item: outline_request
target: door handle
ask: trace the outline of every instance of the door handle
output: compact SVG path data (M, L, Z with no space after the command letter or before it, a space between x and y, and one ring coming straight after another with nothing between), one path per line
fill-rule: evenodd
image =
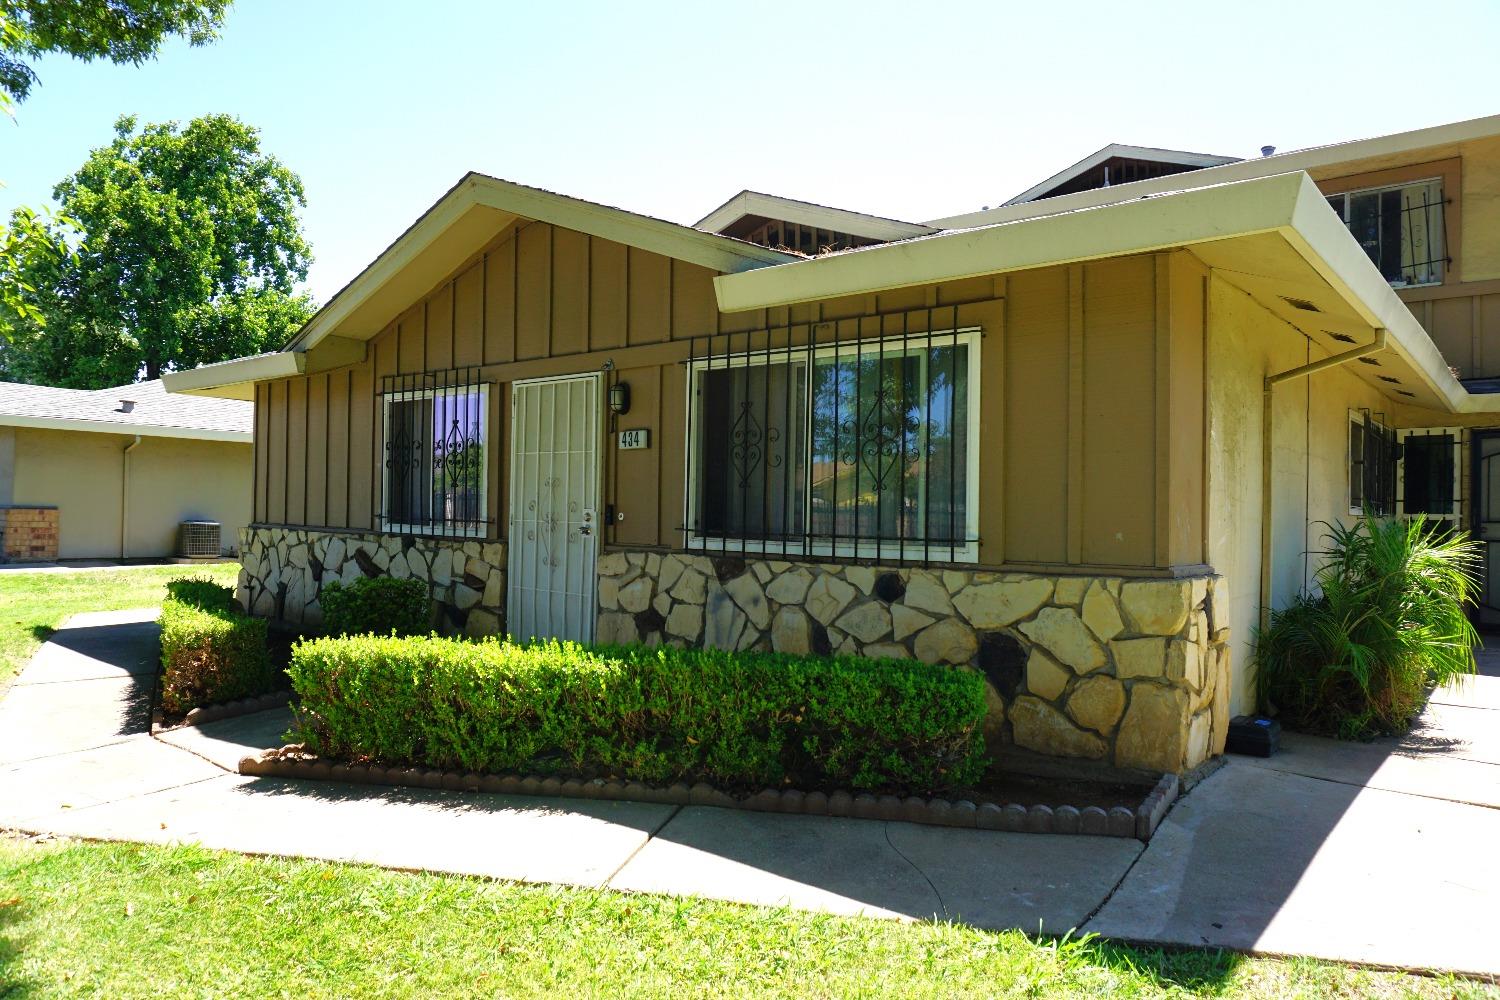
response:
M592 509L585 509L582 513L582 521L578 529L580 535L589 536L593 533L593 524L595 511Z

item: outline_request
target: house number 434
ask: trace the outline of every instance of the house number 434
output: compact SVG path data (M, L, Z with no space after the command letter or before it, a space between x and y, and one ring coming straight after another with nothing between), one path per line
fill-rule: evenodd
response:
M621 450L630 450L645 449L649 447L649 429L632 429L618 431L617 447Z

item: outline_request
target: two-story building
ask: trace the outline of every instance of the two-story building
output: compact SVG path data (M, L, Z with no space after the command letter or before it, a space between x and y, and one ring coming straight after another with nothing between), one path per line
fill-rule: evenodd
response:
M170 389L255 401L254 524L244 532L240 599L256 613L316 626L322 586L359 575L415 576L430 583L436 626L451 632L908 657L981 671L989 682L993 742L1122 766L1181 771L1222 750L1228 716L1252 708L1249 641L1260 619L1310 580L1323 523L1358 513L1425 513L1485 532L1500 474L1500 336L1500 116L1352 143L1246 160L1117 145L1105 149L993 210L915 224L744 191L691 228L470 173L317 313L282 351L166 376Z

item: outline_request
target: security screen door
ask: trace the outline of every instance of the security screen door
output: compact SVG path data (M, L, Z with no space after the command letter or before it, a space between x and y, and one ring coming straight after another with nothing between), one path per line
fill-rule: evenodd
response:
M591 642L595 623L598 473L600 382L596 374L513 383L512 397L507 629L514 639L547 638Z

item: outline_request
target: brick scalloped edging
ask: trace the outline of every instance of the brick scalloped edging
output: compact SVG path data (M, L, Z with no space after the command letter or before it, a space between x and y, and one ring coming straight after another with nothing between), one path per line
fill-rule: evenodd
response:
M739 798L703 782L662 787L635 781L546 777L535 775L485 775L435 769L350 765L321 758L295 755L282 747L242 758L237 768L241 775L331 781L465 792L551 796L746 809L754 811L861 818L997 831L1108 836L1149 840L1180 791L1177 775L1163 775L1134 810L1121 805L1113 808L1006 804L989 803L885 794L768 789Z
M257 696L192 708L180 722L171 726L165 725L159 709L154 713L151 728L152 734L188 727L199 726L208 723L283 707L289 704L294 698L294 692L285 689Z

